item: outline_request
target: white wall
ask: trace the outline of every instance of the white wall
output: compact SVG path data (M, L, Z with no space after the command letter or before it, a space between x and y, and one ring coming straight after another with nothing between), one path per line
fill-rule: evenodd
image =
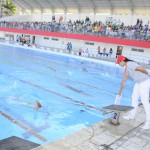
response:
M39 47L46 47L44 46L51 47L65 50L67 46L66 46L68 42L71 42L74 51L78 51L81 47L84 50L88 48L89 52L97 54L97 47L100 46L102 52L103 52L103 48L106 48L106 52L109 53L109 49L112 48L113 50L113 55L114 59L116 57L117 47L119 46L123 46L122 56L123 55L124 55L131 59L135 60L135 61L144 63L148 64L150 59L150 49L136 47L120 45L118 44L111 44L99 42L86 41L80 40L71 39L63 38L53 37L49 37L49 39L44 39L44 36L32 35L30 35L31 40L32 40L32 36L35 36L35 42L38 46ZM4 38L6 33L7 34L14 35L15 41L16 39L17 33L13 33L5 32L0 31L0 38ZM132 48L141 49L145 50L143 51L145 52L136 52L132 51ZM86 45L85 42L95 43L93 44L95 45ZM57 38L58 40L59 41L55 41L51 39L53 38ZM20 36L23 34L17 34Z
M121 45L117 44L113 44L98 42L87 41L71 39L61 38L56 38L60 40L56 41L52 41L51 38L49 40L45 40L43 36L36 36L36 43L42 46L51 46L61 48L63 47L63 49L66 48L67 43L70 42L72 43L73 49L73 50L78 51L81 47L84 50L88 48L89 52L97 54L97 47L100 46L101 50L102 53L103 51L103 49L106 48L106 52L109 53L109 49L112 48L113 50L113 55L114 59L116 57L117 47L119 46L123 46L122 56L123 55L124 55L131 59L135 60L135 61L144 63L148 64L150 59L150 49L136 47ZM141 49L145 50L143 51L145 52L136 52L132 51L132 48ZM95 43L93 44L95 45L86 45L85 42Z
M0 32L0 36L1 38L5 38L5 33L4 32Z
M66 14L66 22L67 22L71 19L73 21L79 20L80 16L78 13L74 13L76 14Z

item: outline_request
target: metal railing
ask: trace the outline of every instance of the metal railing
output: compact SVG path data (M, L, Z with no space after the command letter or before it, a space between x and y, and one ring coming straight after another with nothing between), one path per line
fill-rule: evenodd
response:
M150 41L150 29L145 31L144 31L141 29L136 29L130 30L126 28L120 28L116 30L111 30L105 26L103 24L103 28L98 30L99 29L93 29L95 28L91 26L93 25L88 26L74 25L70 25L66 23L62 23L62 24L54 22L39 22L41 23L35 22L9 22L1 21L0 23L0 27L11 28L17 28L27 30L36 30L52 32L62 32L80 34L90 35L99 36L104 36L121 38L132 39L148 41Z

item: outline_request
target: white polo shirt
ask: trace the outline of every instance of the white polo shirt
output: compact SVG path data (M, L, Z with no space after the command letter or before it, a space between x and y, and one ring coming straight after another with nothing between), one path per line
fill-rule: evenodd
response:
M144 81L148 79L149 77L147 74L143 73L140 71L136 71L136 68L139 66L136 62L132 61L128 61L127 64L127 68L126 73L128 74L131 79L132 79L137 83L143 82Z

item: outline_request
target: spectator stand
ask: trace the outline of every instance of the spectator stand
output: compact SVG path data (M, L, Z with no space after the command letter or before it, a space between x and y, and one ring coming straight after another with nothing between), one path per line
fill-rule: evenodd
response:
M60 21L56 22L57 21L45 22L47 21L42 22L34 21L30 18L35 15L24 15L20 16L14 15L14 16L3 18L0 19L0 27L15 28L25 29L32 30L39 30L51 32L64 32L71 33L84 34L88 34L98 36L105 36L122 38L133 39L148 41L150 41L150 32L149 25L148 23L144 24L143 22L139 24L139 23L134 24L136 25L126 25L125 27L124 23L119 20L117 20L112 17L112 19L106 19L106 22L97 21L91 22L90 20L88 21L81 21L83 20L74 21L74 23L71 19L69 22L61 22L60 24ZM38 15L36 16L37 20L42 18L40 18Z

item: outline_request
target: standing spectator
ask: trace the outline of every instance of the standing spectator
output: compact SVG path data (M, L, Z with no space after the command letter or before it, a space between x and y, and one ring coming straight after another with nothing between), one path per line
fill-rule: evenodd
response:
M17 44L19 41L19 36L17 34L16 39Z
M106 48L104 48L103 51L103 58L106 54Z
M142 18L139 23L140 23L139 27L143 27L142 26L143 23Z
M29 36L27 39L27 43L29 47L30 45L31 40Z
M59 23L61 23L63 19L63 16L60 16L59 19Z
M69 52L73 51L72 50L72 43L70 41L69 46Z
M73 43L69 42L67 44L67 49L69 52L70 53L72 49L72 44Z
M140 22L139 18L138 20L137 18L136 26L138 26Z
M52 22L55 22L55 15L52 15Z
M69 52L69 41L67 44L67 49Z
M110 57L111 57L113 52L112 48L110 48L109 53Z

